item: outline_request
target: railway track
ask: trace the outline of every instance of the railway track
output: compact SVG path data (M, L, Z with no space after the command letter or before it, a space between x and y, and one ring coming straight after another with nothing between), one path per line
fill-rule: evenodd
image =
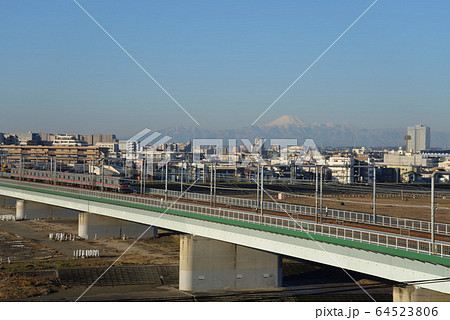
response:
M339 226L344 226L382 232L390 233L398 235L405 235L425 239L430 239L430 235L429 233L400 228L396 228L384 226L347 221L330 218L324 215L319 218L319 222L323 223L332 224ZM264 214L275 216L286 217L305 220L313 222L315 221L315 217L298 213L294 214L289 214L284 212L269 210L264 210ZM250 212L254 213L258 211L247 207L232 205L228 205L216 203L217 204L212 207ZM168 197L167 200L185 203L203 205L209 204L208 202L181 198ZM450 237L442 235L436 235L434 239L447 242L450 241ZM161 199L161 196L150 195L146 194L145 197L157 199Z

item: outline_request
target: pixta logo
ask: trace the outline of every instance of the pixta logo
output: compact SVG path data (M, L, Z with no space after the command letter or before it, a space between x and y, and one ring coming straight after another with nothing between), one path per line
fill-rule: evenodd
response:
M134 167L141 168L145 167L146 173L152 175L155 162L158 168L160 168L167 164L170 160L170 154L163 150L158 151L158 149L173 138L169 136L165 136L161 137L161 133L146 128L127 140L126 151L126 163L127 167L132 168Z
M257 163L266 167L267 163L263 157L268 147L276 146L279 153L279 161L282 163L288 163L294 154L296 165L301 165L305 163L312 163L320 165L325 164L325 159L320 153L316 145L312 139L306 139L302 147L298 147L298 143L297 139L271 139L257 138L253 145L249 139L224 139L220 138L212 139L194 139L192 141L192 157L185 155L192 160L192 164L198 166L210 162L222 163L232 165L239 164L243 166L248 166L252 163ZM137 169L149 175L153 175L154 170L158 170L170 162L173 154L166 144L173 138L169 136L164 136L160 133L146 128L135 135L127 141L126 152L126 163L127 167Z

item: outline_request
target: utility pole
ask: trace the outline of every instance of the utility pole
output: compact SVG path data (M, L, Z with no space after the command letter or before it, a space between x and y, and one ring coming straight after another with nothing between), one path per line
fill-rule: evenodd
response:
M210 207L212 207L213 190L213 166L212 161L209 167L210 168L209 172L210 171L209 177L210 183Z
M180 197L183 197L183 178L184 164L184 160L181 164L180 180L181 184L180 189L181 187L181 192Z
M209 168L206 163L204 164L203 165L203 183L207 184L205 183L207 183L208 175Z
M143 163L142 178L143 192L143 196L145 196L146 180L147 165L146 160L145 154L144 152L143 159Z
M297 167L294 161L294 180L293 178L294 182L293 181L294 185L296 183L297 171Z
M434 186L435 178L435 171L431 176L431 220L430 224L431 242L431 253L434 254L435 252L435 190Z
M320 170L320 221L322 224L323 216L323 167L321 167Z
M95 181L94 183L95 178L94 171L94 167L95 161L94 163L94 158L92 158L91 161L90 178L91 176L91 189L93 190L95 186L94 185ZM57 171L56 173L57 167L56 156L55 158L55 183L56 185Z
M292 186L293 182L293 173L292 164L290 161L290 183Z
M102 165L101 169L102 175L102 182L101 191L104 191L104 159L102 159Z
M318 223L318 177L318 167L316 164L316 171L315 178L316 183L315 188L315 222Z
M19 161L19 183L22 179L22 167L23 163L22 156L21 154Z
M256 186L256 192L257 190L256 198L256 210L257 212L259 207L259 203L260 185L260 167L258 162L257 165L257 169Z
M52 185L53 183L53 159L54 158L50 157L50 169L51 173L50 176L51 180L50 181Z
M168 163L166 163L165 168L165 202L167 202L168 194Z
M142 197L143 193L143 171L144 161L142 158L140 168L140 194Z
M373 170L373 222L375 225L377 221L376 212L376 168L374 163Z
M214 183L213 188L214 188L213 192L214 190L213 196L214 200L213 203L215 208L216 204L216 198L217 182L217 164L215 161L214 166Z
M264 193L264 165L261 165L261 179L260 184L261 188L260 193L260 204L261 216L263 215Z

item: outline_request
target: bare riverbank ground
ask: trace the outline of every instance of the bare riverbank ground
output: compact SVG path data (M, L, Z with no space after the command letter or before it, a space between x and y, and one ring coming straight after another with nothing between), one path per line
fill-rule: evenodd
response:
M45 220L7 221L0 221L0 300L5 300L47 294L58 289L58 285L54 279L44 277L37 280L32 277L18 277L17 272L66 268L76 268L109 267L136 239L108 239L65 241L49 240L49 233L77 234L77 219L45 219ZM178 264L179 250L179 234L164 230L160 230L158 237L141 239L127 251L115 265L121 266L128 265L169 265ZM73 255L74 250L84 250L95 249L100 251L100 258L75 259ZM14 214L14 210L1 208L0 214Z
M75 301L86 289L87 285L72 285L62 282L53 270L91 270L101 268L106 269L133 243L135 239L100 239L96 240L60 241L50 240L48 234L57 232L76 235L78 222L74 219L45 219L47 220L7 221L0 221L0 256L2 260L0 268L0 301ZM178 290L173 281L171 285L133 285L95 286L83 297L84 301L371 301L341 269L304 262L285 259L283 260L284 288L269 290L220 291L186 293ZM178 265L179 253L179 234L166 230L160 230L158 237L139 240L115 265L119 267L156 265L161 266ZM382 301L389 301L392 290L390 285L384 281L360 274L353 276ZM73 251L79 249L96 249L100 251L100 258L74 259ZM0 214L14 214L14 209L0 209Z

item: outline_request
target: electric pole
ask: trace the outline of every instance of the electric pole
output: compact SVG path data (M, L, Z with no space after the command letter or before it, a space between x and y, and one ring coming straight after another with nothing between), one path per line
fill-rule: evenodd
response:
M377 221L376 212L376 168L374 164L373 169L373 222L375 225Z
M167 202L168 194L168 163L166 163L165 168L165 202Z
M320 221L322 224L323 220L323 186L323 167L321 167L320 170Z
M256 199L256 210L257 212L259 207L259 203L260 185L259 181L260 179L260 170L259 163L257 163L257 168L256 185L256 192L257 190Z
M261 216L263 215L264 193L264 165L261 165L261 179L260 184L261 188L260 193L260 204Z
M183 176L184 166L184 162L181 163L181 168L180 179L181 185L180 189L181 187L181 192L180 197L183 197Z
M316 183L315 188L315 222L318 223L318 177L318 166L316 165L316 175L315 179Z

